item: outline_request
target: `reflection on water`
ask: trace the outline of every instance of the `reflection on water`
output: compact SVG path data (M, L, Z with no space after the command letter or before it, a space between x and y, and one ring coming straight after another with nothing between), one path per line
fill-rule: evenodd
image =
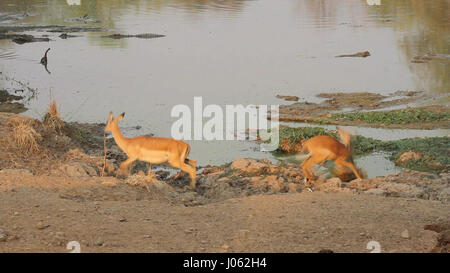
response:
M73 38L61 39L59 33L31 31L27 33L39 36L48 35L52 41L19 45L0 39L0 88L15 89L14 84L5 78L14 78L38 89L37 99L29 102L27 114L40 118L49 103L50 89L61 107L63 119L84 122L104 122L109 111L128 113L123 122L123 127L141 125L139 133L169 136L171 123L176 119L170 117L170 109L177 104L193 105L193 96L202 96L205 104L277 104L276 94L295 95L313 102L316 94L323 92L354 92L365 91L387 94L400 90L424 90L433 94L449 94L449 63L432 62L419 64L410 62L415 56L430 53L449 55L449 2L445 0L425 0L407 1L381 0L381 5L363 0L287 0L283 1L265 0L156 0L152 1L136 0L1 0L0 5L0 25L61 25L102 27L107 31L78 33ZM192 141L192 158L199 158L199 164L219 164L230 161L237 156L270 157L267 153L258 152L257 144L245 142L208 142ZM117 40L102 37L112 33L129 34L157 33L167 37L153 39L130 38ZM333 58L337 55L348 54L369 50L372 56L365 58ZM48 57L50 75L38 63L47 47L52 47ZM77 21L70 18L88 18L93 20ZM138 132L126 132L131 135Z

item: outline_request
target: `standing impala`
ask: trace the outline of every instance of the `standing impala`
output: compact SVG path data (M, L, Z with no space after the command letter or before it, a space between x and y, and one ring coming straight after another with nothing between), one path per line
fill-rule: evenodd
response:
M120 164L119 172L124 171L128 172L128 166L133 162L137 160L148 162L152 164L159 164L167 162L172 166L188 173L191 179L190 185L191 189L195 189L196 179L196 160L186 159L190 151L190 145L181 140L176 140L172 138L166 138L143 136L139 136L131 138L127 138L122 135L118 126L118 122L124 117L125 113L123 113L115 118L114 119L113 114L111 111L105 128L105 132L112 132L116 144L127 154L128 158ZM150 165L149 175L151 171L151 167ZM189 164L185 164L187 160Z

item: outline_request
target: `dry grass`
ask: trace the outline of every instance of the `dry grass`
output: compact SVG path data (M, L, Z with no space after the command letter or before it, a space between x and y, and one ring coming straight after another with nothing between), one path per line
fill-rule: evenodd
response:
M42 137L33 127L34 120L25 119L21 119L15 118L9 121L8 125L12 127L10 135L13 143L20 149L28 154L31 153L37 153L41 151L39 143L42 139Z
M64 126L64 122L61 120L57 105L55 100L52 100L43 119L43 123L49 128L53 130L58 133L62 133L62 130Z

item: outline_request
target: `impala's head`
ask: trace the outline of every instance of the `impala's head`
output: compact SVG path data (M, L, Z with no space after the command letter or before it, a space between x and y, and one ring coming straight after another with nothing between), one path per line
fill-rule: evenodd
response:
M118 126L118 121L119 121L124 118L125 113L123 113L118 116L114 118L112 112L110 112L106 125L104 131L106 132L110 132L115 128Z

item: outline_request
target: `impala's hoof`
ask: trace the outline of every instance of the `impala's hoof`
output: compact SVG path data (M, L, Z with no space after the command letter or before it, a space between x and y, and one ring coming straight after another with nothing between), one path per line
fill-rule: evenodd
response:
M197 181L193 180L190 182L190 186L191 190L195 190L196 186L196 182Z

